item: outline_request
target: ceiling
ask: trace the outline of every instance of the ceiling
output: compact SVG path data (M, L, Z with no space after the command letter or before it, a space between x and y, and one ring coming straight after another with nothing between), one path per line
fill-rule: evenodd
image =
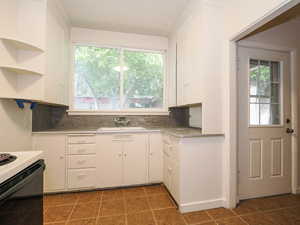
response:
M133 33L153 35L166 36L171 32L173 26L176 22L177 18L180 16L189 0L62 0L66 10L71 20L73 26L94 29L99 29L113 31Z

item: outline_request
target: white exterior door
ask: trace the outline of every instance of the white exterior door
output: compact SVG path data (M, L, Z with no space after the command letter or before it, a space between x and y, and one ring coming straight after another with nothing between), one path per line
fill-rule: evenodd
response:
M239 47L238 55L239 61L238 85L239 91L239 120L238 129L239 141L238 145L239 153L239 198L244 199L290 193L291 189L291 111L290 88L290 62L288 53L259 49Z

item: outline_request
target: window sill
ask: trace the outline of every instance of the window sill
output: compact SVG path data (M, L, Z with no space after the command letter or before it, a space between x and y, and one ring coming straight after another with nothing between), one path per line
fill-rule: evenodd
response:
M131 110L125 111L93 111L75 110L68 110L68 115L122 115L126 116L133 115L169 115L169 111L165 110L155 111L156 110L152 110L144 111L146 110L140 111L135 110L129 111Z

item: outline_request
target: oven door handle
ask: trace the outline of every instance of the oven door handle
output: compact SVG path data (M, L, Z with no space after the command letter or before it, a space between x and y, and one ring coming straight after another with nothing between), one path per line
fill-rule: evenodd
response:
M25 178L18 182L14 185L10 187L2 193L0 195L0 202L4 200L9 197L15 193L23 187L29 182L31 181L36 174L44 170L45 168L45 164L42 162L38 162L35 166L39 165L38 166L31 174L25 177ZM21 176L29 170L30 170L30 167L26 169L13 177L6 182L5 183L9 182L7 183L13 182L13 180L18 179L19 176Z

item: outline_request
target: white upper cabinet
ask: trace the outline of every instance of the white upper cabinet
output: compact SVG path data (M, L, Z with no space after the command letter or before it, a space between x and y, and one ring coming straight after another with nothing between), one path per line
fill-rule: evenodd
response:
M168 81L167 85L168 89L167 95L168 93L168 107L172 107L177 106L177 69L176 65L177 61L177 41L176 37L173 36L173 37L169 39L169 49L167 58L168 66Z
M45 32L46 10L47 0L4 0L1 1L0 14L0 25L1 29L0 34L0 84L1 82L0 98L28 98L41 100L43 97L43 75L45 75Z
M203 121L202 128L204 133L213 133L222 132L222 114L220 113L223 99L222 74L222 50L223 46L222 37L224 34L222 20L222 8L217 5L211 4L205 1L193 1L194 5L185 18L179 24L171 37L171 40L176 39L177 45L177 66L171 63L169 69L170 77L175 77L177 72L177 106L196 104L202 103L202 111ZM175 55L174 50L169 49L170 55ZM175 48L173 44L170 48ZM174 93L170 93L171 97ZM215 109L217 105L218 110Z
M59 104L68 105L68 89L70 61L71 61L70 54L70 28L68 22L63 13L60 13L60 9L58 5L55 1L48 1L47 16L47 28L46 32L47 36L46 43L46 61L45 92L45 101Z
M2 0L0 10L0 84L1 82L0 98L23 99L27 99L42 102L67 105L67 99L66 95L67 89L67 84L66 80L68 76L69 63L69 44L70 40L69 31L69 26L66 18L62 18L62 13L56 5L61 3L55 0L48 1L46 0Z

